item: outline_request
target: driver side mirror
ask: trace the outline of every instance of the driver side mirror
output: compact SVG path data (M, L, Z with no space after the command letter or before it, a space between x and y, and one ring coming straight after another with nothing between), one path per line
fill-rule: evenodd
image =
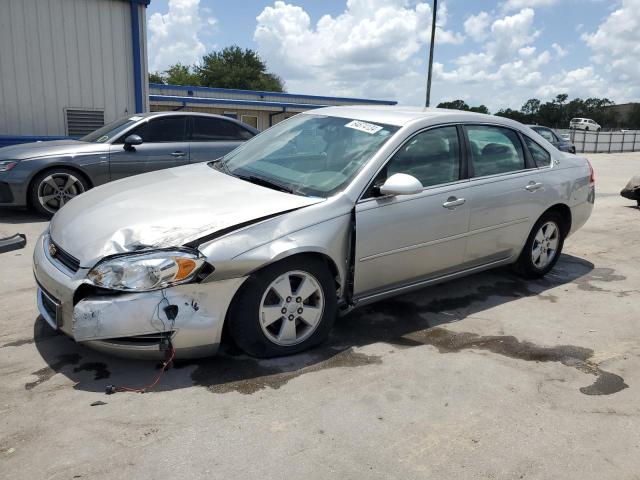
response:
M133 134L127 136L124 141L124 149L127 150L132 150L134 146L142 144L143 142L142 138L137 135Z
M411 175L401 173L397 173L389 177L379 189L380 193L384 195L394 196L403 195L410 195L422 192L424 188L420 181Z

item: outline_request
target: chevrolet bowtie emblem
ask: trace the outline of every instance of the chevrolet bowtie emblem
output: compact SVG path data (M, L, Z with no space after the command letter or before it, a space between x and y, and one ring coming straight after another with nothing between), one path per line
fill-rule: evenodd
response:
M49 244L48 249L49 254L52 258L53 257L57 254L57 249L54 244Z

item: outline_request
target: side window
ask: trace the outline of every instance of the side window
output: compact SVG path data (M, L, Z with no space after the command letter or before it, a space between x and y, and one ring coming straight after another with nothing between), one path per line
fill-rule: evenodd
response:
M460 148L456 126L436 128L420 133L409 139L389 161L374 183L378 186L394 173L405 173L415 177L426 187L452 182L459 179L460 169Z
M471 149L475 177L485 176L506 173L525 169L525 162L523 150L520 140L515 132L507 128L479 125L467 125L466 129Z
M525 142L530 153L534 160L537 167L543 167L551 165L551 157L549 153L542 147L534 141L527 137L523 135Z
M542 129L536 129L537 134L538 133L549 142L555 142L556 140L553 134L550 130L540 128Z
M254 136L250 131L233 122L218 118L213 118L197 116L193 116L193 122L192 141L242 141L250 139Z
M173 117L167 117L153 118L130 133L140 136L144 143L180 142L187 141L186 134L186 116L177 116Z

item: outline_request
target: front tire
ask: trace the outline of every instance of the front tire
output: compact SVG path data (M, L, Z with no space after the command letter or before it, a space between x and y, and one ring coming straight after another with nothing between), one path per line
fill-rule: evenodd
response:
M525 278L540 278L547 274L556 264L560 256L566 236L566 228L564 220L560 214L552 211L544 214L536 223L533 228L517 261L514 265L514 269L517 274Z
M49 217L53 216L62 206L76 196L84 192L90 188L89 182L83 175L71 169L63 168L56 168L56 169L44 171L36 175L31 184L29 195L30 204L39 213Z
M251 276L239 292L233 302L227 317L229 332L236 344L249 355L262 358L267 358L294 354L315 346L326 339L335 319L337 311L337 303L335 282L325 264L318 258L300 256L284 260L268 267Z

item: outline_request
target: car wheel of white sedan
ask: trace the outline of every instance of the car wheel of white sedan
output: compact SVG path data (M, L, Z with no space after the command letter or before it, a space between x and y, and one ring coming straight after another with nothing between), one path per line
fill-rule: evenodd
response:
M560 214L552 211L544 214L535 224L530 234L518 260L514 266L517 273L526 278L538 278L543 276L553 268L560 256L566 235L565 224L564 220Z
M274 264L251 276L236 297L230 309L227 319L229 331L237 345L248 354L258 357L271 357L296 353L321 343L328 335L336 315L337 303L335 282L325 264L317 258L300 256Z

